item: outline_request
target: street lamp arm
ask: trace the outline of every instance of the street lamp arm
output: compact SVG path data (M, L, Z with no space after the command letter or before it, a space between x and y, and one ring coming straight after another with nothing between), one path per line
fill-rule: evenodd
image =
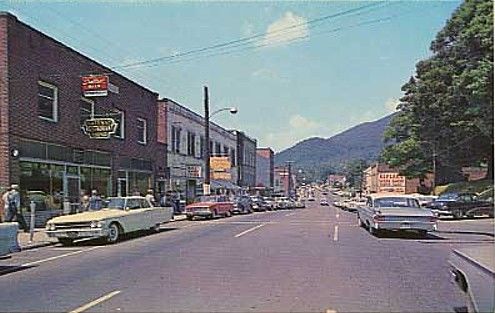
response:
M226 107L224 108L223 108L216 110L209 115L209 119L210 118L217 114L218 113L225 111L229 111L233 114L236 114L237 113L237 109L232 107Z

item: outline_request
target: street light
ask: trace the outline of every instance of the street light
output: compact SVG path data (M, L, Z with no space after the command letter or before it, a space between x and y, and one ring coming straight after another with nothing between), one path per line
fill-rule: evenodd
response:
M210 195L210 143L209 128L210 118L220 112L224 111L228 111L232 114L236 114L239 110L235 107L229 107L219 109L215 111L211 114L209 112L209 106L208 87L204 85L204 112L205 134L205 144L204 153L205 171L205 175L203 187L203 195Z

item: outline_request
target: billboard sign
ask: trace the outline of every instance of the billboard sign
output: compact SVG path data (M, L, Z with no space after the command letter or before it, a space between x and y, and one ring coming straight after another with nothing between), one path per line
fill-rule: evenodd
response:
M107 75L90 75L82 77L81 86L82 92L84 97L106 96L108 95L109 79Z
M210 157L210 167L211 179L225 180L229 180L231 179L231 175L230 171L231 167L230 158L228 157Z
M84 133L88 135L92 139L109 139L111 135L115 133L117 128L117 124L114 119L110 118L92 118L94 119L89 119L84 122L83 129Z

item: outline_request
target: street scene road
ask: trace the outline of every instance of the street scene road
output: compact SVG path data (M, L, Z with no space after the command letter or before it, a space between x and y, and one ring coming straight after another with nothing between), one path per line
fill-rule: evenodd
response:
M130 237L115 245L102 246L92 241L81 242L72 247L51 246L17 253L8 260L1 261L0 266L21 266L18 270L0 276L2 310L12 312L45 311L73 311L99 300L86 310L101 312L247 312L348 312L363 311L385 312L408 311L451 312L455 307L464 307L464 299L451 279L447 261L452 248L483 243L493 243L493 219L454 221L445 220L440 223L439 230L422 239L412 235L405 235L377 238L357 226L355 214L330 206L319 206L318 201L308 205L306 209L265 212L225 219L174 222L162 225L159 234L144 234ZM473 225L482 225L487 234L470 232Z
M50 0L42 1L0 1L0 312L281 312L437 312L462 313L495 312L494 53L494 5L492 0L406 1L120 1Z

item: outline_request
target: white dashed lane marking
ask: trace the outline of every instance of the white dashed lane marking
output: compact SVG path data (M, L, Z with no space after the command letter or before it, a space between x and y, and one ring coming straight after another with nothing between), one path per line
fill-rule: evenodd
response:
M260 225L253 227L234 236L236 238L240 237L255 230L260 228L266 225L267 224L260 224Z

